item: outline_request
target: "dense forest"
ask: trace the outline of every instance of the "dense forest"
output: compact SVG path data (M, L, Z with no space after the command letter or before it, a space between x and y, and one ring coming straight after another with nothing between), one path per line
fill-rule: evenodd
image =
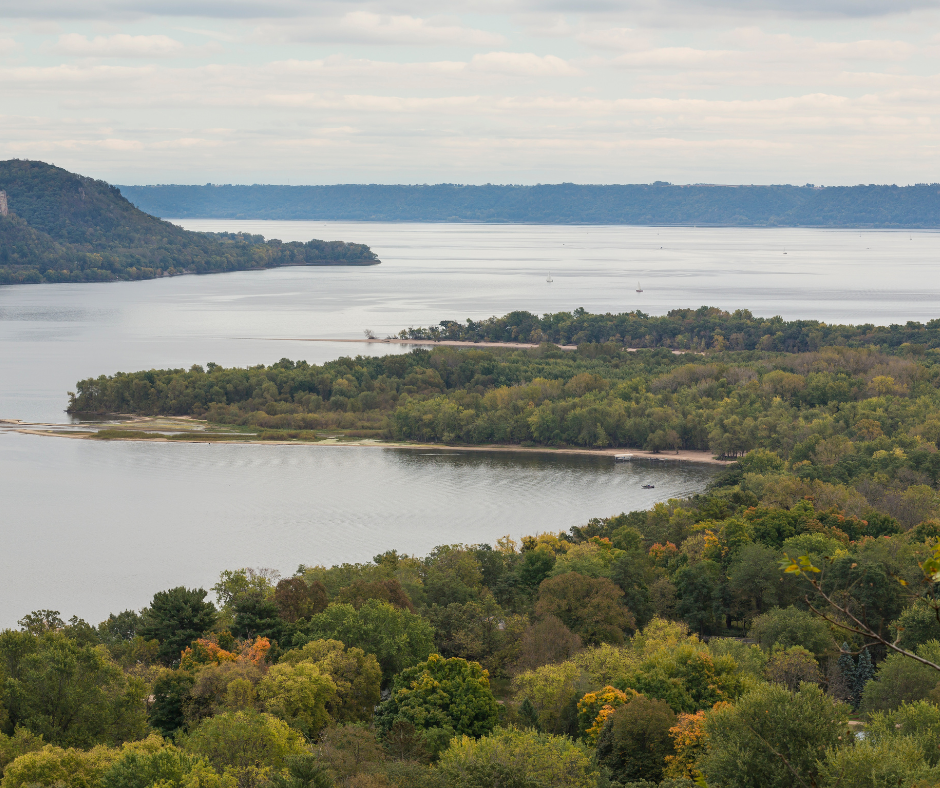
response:
M596 185L562 184L527 186L513 185L362 185L302 186L249 185L177 185L121 186L122 193L141 209L155 215L170 218L200 217L302 220L529 223L538 224L711 225L744 226L891 227L940 227L940 184L919 184L915 186L862 185L849 187L770 185L759 186L677 185L659 182L647 185Z
M116 187L40 162L21 160L0 161L0 190L7 193L10 215L0 217L0 284L55 282L80 282L145 279L182 273L208 273L289 265L370 265L380 262L366 245L337 241L283 242L256 235L224 233L218 234L190 232L140 211L124 198Z
M609 343L636 348L665 348L697 351L754 350L795 352L814 351L826 346L902 348L911 353L940 348L940 318L924 324L910 320L904 325L840 325L811 320L786 321L779 316L770 318L755 317L749 310L738 310L732 313L713 307L704 306L697 309L675 309L662 316L652 316L639 311L617 314L590 314L583 309L539 316L525 311L515 311L504 316L475 321L443 320L437 326L403 329L399 335L404 339L548 343L560 344Z
M0 787L387 788L926 788L940 784L940 492L940 365L936 351L910 343L818 348L803 351L710 349L701 356L648 348L633 353L612 340L564 352L548 344L529 350L435 348L382 358L344 358L319 366L284 360L268 367L149 371L81 381L71 411L193 415L278 437L364 434L422 441L706 449L733 459L699 495L628 513L586 512L582 523L563 533L544 533L537 523L506 523L506 530L530 535L489 544L443 544L424 557L389 551L366 563L323 566L312 554L287 577L260 567L225 570L211 589L162 589L143 610L116 611L97 626L52 610L35 610L0 637Z

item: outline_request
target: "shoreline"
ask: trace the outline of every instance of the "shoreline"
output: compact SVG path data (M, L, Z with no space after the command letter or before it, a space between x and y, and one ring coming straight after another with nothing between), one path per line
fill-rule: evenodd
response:
M477 342L466 340L431 340L390 338L384 339L372 338L354 339L340 338L336 339L328 338L272 337L268 338L259 338L265 341L329 342L342 343L380 344L390 345L392 344L426 346L439 346L477 348L539 349L541 344L514 342ZM692 354L705 355L705 353L698 351L666 348L674 355ZM552 345L558 349L564 351L574 351L578 350L578 345ZM623 351L634 353L644 350L656 350L665 348L633 348L623 347ZM245 339L260 339L255 337L246 337Z
M572 447L556 448L545 446L519 446L500 444L474 445L461 445L430 443L401 443L390 441L371 439L340 440L328 438L318 441L276 440L210 440L196 432L184 438L155 437L151 435L135 437L96 438L94 432L79 432L80 425L61 425L26 423L11 419L0 419L0 425L10 425L0 432L13 432L26 435L112 442L187 443L234 445L315 446L335 448L354 447L415 450L435 449L456 452L480 452L521 453L555 455L607 456L612 459L617 455L627 455L633 460L664 462L687 462L720 466L730 465L734 460L717 460L710 452L689 450L681 450L676 453L654 453L637 449L611 448L580 448ZM71 427L70 431L58 431L54 427Z

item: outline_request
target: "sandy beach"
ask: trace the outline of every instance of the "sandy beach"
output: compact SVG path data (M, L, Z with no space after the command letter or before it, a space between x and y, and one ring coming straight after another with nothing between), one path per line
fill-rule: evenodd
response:
M11 419L0 419L3 430L31 435L85 440L255 445L389 448L421 450L434 449L458 452L515 452L613 457L621 454L633 460L671 462L689 462L714 465L729 465L732 461L715 459L710 452L685 450L674 452L654 453L637 449L615 448L591 448L507 445L503 444L469 445L399 442L370 439L325 438L317 441L292 440L210 439L213 435L229 435L233 433L207 433L201 421L179 417L177 425L156 419L135 419L108 425L104 428L141 432L140 436L128 436L97 438L96 432L102 425L33 424ZM183 432L173 431L174 438L155 435L148 431L155 429L167 432L173 430L192 430Z

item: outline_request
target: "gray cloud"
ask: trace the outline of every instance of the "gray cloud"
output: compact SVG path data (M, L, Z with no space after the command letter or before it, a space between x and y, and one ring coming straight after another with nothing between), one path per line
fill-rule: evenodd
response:
M767 15L791 18L878 17L940 7L940 0L664 0L485 0L362 0L351 2L338 0L227 0L129 0L32 0L28 3L0 3L0 18L21 19L79 19L112 20L154 17L195 17L229 19L278 19L344 15L352 11L392 15L487 13L505 14L541 13L641 15L663 17L682 12L698 15L711 13L753 17Z

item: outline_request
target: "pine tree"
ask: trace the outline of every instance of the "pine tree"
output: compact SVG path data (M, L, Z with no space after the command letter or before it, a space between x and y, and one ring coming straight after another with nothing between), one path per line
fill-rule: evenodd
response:
M847 643L844 641L840 649L842 653L838 661L838 668L843 680L845 686L851 695L850 700L854 709L857 709L860 699L860 695L857 690L858 682L858 668Z
M852 688L856 707L860 704L865 687L874 677L874 669L870 654L865 648L859 656L854 683Z

